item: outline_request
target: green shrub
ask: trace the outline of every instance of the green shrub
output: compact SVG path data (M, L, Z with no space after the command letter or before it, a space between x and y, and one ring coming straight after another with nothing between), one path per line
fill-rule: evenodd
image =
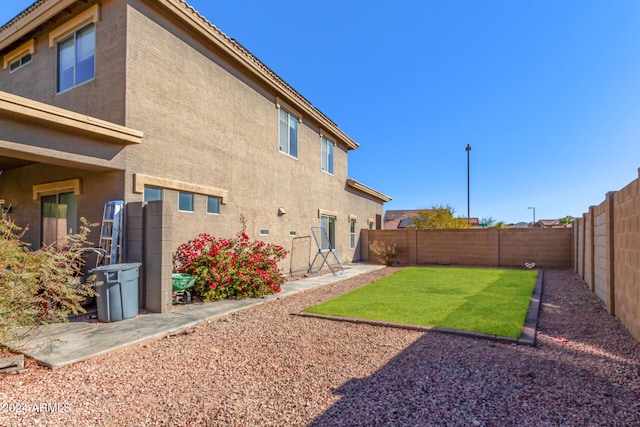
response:
M32 251L28 244L20 240L28 228L23 231L5 214L0 219L0 344L5 344L9 341L19 337L18 332L27 333L40 324L66 321L69 314L76 314L85 312L81 304L87 297L95 296L93 277L89 277L85 283L81 283L78 277L83 264L82 254L78 251L87 243L89 227L84 218L80 233L67 236L54 244Z

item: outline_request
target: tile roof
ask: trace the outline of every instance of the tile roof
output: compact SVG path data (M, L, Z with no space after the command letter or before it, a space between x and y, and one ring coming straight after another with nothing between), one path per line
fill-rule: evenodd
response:
M39 7L45 0L38 0L36 1L35 1L21 12L9 21L1 26L0 27L0 32L1 32L6 28L10 26L15 22L23 17L27 15Z

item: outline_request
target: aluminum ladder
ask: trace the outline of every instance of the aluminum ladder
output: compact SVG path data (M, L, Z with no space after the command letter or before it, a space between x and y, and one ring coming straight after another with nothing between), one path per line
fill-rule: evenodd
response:
M124 216L124 200L109 201L105 203L102 222L99 247L105 251L103 264L112 264L121 263L123 258L122 249L122 239Z

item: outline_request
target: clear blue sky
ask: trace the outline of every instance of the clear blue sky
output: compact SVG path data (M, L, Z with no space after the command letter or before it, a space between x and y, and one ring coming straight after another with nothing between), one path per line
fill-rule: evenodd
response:
M512 222L531 221L534 207L537 219L551 219L569 215L578 216L603 200L607 191L619 190L637 177L640 164L640 2L636 0L548 0L526 1L500 0L403 0L395 2L372 0L333 0L274 3L260 0L189 0L191 5L228 35L237 40L335 122L361 146L350 154L349 176L393 198L385 209L416 209L444 203L453 206L457 215L467 216L467 147L470 143L471 216ZM3 24L30 4L30 0L3 0L0 13Z

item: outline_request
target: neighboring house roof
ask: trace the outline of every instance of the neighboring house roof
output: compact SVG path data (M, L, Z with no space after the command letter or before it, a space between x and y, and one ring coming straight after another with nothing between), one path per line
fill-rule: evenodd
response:
M566 225L562 224L560 219L553 219L551 220L539 220L535 225L534 223L534 227L553 228L568 228L572 227L572 224L570 223Z
M250 52L235 40L229 37L198 12L184 0L154 0L154 3L160 5L202 35L220 49L235 63L270 87L287 102L298 108L310 118L317 123L319 127L334 136L350 150L358 149L359 145L346 134L339 127ZM4 49L14 43L21 40L46 22L75 4L79 0L38 0L14 18L0 28L0 50Z
M367 195L379 201L384 202L390 202L391 198L353 179L349 178L347 180L347 186L358 191Z
M383 225L383 229L387 230L390 229L396 229L400 228L398 226L402 220L404 218L397 218L387 221L385 221Z
M415 223L411 217L406 217L408 218L402 218L399 223L398 226L398 228L408 228L415 227Z
M399 229L410 228L416 226L412 218L418 215L419 210L389 210L385 212L385 220L383 225L383 229ZM471 218L470 220L472 229L474 227L479 227L479 218Z
M418 215L418 214L420 210L387 210L384 215L384 221L387 222L396 219L401 218L405 218Z

